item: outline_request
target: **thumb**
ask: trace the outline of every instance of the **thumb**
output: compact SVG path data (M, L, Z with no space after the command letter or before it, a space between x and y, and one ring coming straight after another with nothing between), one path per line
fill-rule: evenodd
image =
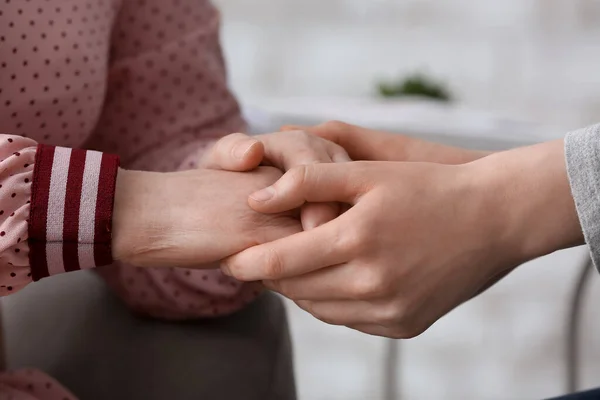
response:
M224 137L218 141L200 161L199 166L205 168L232 171L248 171L257 168L260 164L264 155L264 145L260 141L242 133L234 133Z
M358 176L357 171L358 163L335 163L302 165L294 168L285 173L275 184L249 195L249 205L256 211L266 213L279 213L297 208L308 202L318 203L333 202L340 202L354 204L360 196L366 186L357 182Z

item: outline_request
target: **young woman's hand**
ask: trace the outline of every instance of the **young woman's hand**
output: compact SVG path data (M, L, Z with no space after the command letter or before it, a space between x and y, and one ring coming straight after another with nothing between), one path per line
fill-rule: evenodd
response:
M273 185L250 196L249 203L255 210L267 213L277 213L296 208L307 202L341 202L349 205L350 209L337 218L317 228L245 250L223 262L224 272L240 280L264 280L266 286L283 294L323 321L351 327L368 333L398 338L408 338L421 333L442 316L483 289L500 276L525 261L565 247L582 243L583 238L567 178L562 140L492 155L471 163L456 166L430 163L382 162L356 162L340 164L317 164L293 168Z
M320 125L311 127L299 126L291 126L283 127L283 132L270 133L251 137L243 134L236 133L221 139L203 159L200 165L209 168L237 171L246 171L254 169L259 165L271 165L285 171L297 166L318 163L336 163L354 160L387 161L406 161L429 162L447 164L460 164L472 161L488 155L488 152L468 150L421 140L407 136L372 130L335 121L331 121ZM305 230L314 228L336 217L341 212L338 203L330 203L319 204L307 203L302 208L301 220Z
M286 126L281 129L285 131L290 130L296 131L300 130L328 140L339 145L344 148L353 160L384 161L427 162L445 164L461 164L473 161L490 154L490 152L470 150L431 142L408 136L369 129L336 121L331 121L320 125L310 127L302 126Z

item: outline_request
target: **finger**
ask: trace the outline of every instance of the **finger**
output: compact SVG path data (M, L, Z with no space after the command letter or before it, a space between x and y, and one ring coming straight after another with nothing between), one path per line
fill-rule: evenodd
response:
M333 163L340 163L351 162L352 160L348 154L341 146L335 145L332 142L332 146L330 148L329 155Z
M374 324L348 324L347 327L354 330L367 334L375 336L399 339L406 338L401 335L397 333L392 329L382 326Z
M379 131L372 130L336 121L332 121L305 129L308 132L337 144L344 148L349 155L354 160L403 160L403 154L399 154L399 148L396 142L399 136Z
M298 233L284 238L249 248L222 261L221 268L225 274L232 276L242 281L277 280L304 274L322 268L343 263L352 259L354 252L350 243L344 243L347 239L341 234L348 230L343 227L353 218L350 211L345 216L345 220L337 219L312 230Z
M346 301L311 301L301 300L295 302L299 307L308 312L316 318L329 324L336 325L350 325L377 324L378 311L379 305L368 302Z
M273 185L254 193L249 196L249 205L258 212L269 213L282 212L299 207L306 202L341 202L354 204L366 190L367 186L363 179L365 164L353 162L352 163L326 164L315 164L296 167L290 170Z
M355 300L360 296L358 292L363 290L356 282L363 283L356 277L361 275L352 263L344 263L337 265L331 266L301 275L285 279L275 280L266 280L263 282L265 286L295 301L300 300L320 301L333 300Z
M340 215L340 205L336 202L332 202L328 203L307 203L302 206L301 213L301 220L302 226L305 231L313 229L334 219Z
M264 152L264 145L258 140L241 133L235 133L224 137L218 141L208 153L201 159L200 166L205 168L214 169L219 169L231 171L246 171L251 170L259 166L263 158Z
M299 165L307 165L317 163L328 163L333 162L326 145L326 141L309 135L302 131L297 131L293 132L288 132L289 140L283 141L281 134L269 134L256 136L263 142L265 149L265 159L270 161L273 165L283 170L287 170ZM340 151L344 152L344 150L340 148Z
M302 226L298 223L297 219L293 219L288 216L284 216L281 221L260 232L262 233L259 237L261 243L271 242L278 239L284 238L303 231Z
M332 162L348 162L352 160L345 149L334 141L326 138L330 142L326 145L327 151ZM293 125L286 125L281 127L281 132L299 131L306 132L312 134L312 130L318 129L318 127L312 127Z

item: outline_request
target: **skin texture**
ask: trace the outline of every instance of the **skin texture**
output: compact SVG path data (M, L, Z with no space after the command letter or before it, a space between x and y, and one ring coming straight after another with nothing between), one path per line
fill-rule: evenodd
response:
M425 141L406 136L368 129L336 121L332 121L312 127L300 126L284 126L280 132L251 136L236 132L223 138L200 160L200 167L232 171L250 171L261 165L269 165L285 171L297 166L317 163L346 162L353 160L392 161L413 161L452 164L460 164L472 161L491 154L487 152L467 150ZM308 230L327 222L338 216L344 210L344 206L336 203L308 203L302 206L301 219L304 230Z
M269 241L301 231L301 226L294 211L271 215L262 214L250 209L246 200L248 195L259 188L272 183L281 176L281 171L271 167L262 167L247 173L230 172L205 169L171 173L158 173L121 170L118 175L113 222L113 258L141 267L160 267L166 265L173 267L202 268L215 267L207 265L254 245Z
M562 140L496 154L462 165L391 162L357 162L341 164L318 164L293 168L274 185L250 196L249 203L255 210L266 213L295 209L306 202L341 202L349 205L349 210L337 218L315 229L248 249L228 259L223 266L224 272L242 280L265 280L265 285L296 301L298 305L325 322L347 326L367 333L397 338L408 338L420 334L446 313L478 293L496 279L526 261L558 249L584 243L570 191L565 167Z
M201 161L200 165L207 168L235 171L250 171L260 165L273 166L283 171L299 165L308 165L318 163L338 163L351 161L350 157L342 147L330 141L300 130L290 130L288 131L259 135L251 137L240 133L231 134L221 139ZM322 224L338 216L341 210L338 203L315 203L302 205L301 218L303 229L307 230Z
M223 272L244 281L262 280L266 286L285 295L319 319L372 334L397 338L415 337L448 312L482 291L525 261L583 241L566 174L562 140L496 154L464 150L333 122L301 131L277 133L251 138L237 133L222 139L202 162L204 167L213 169L254 170L260 163L290 170L274 184L249 196L248 203L254 211L277 219L265 220L238 204L241 197L279 178L278 173L258 170L245 175L203 170L201 179L181 176L156 194L156 178L132 179L143 184L122 183L132 193L144 193L134 205L128 204L137 195L124 196L124 209L144 208L146 200L157 195L161 201L151 201L150 214L166 214L141 228L161 233L158 240L146 233L138 237L150 237L151 252L136 251L133 258L146 265L180 255L182 266L202 267L197 258L209 253L215 260L237 252L222 263ZM336 213L306 224L303 233L291 216L308 205L320 206L338 204ZM343 147L352 158L380 161L345 162L332 156L326 137ZM188 224L163 210L195 209L197 217ZM190 186L203 187L175 201L167 196ZM223 209L240 211L233 223L224 217L215 222L214 215L225 215ZM227 176L228 190L218 189ZM216 192L222 204L212 201ZM121 226L135 226L133 220ZM205 188L214 188L208 197ZM250 185L243 177L252 177Z
M365 128L336 121L332 121L312 127L288 126L282 128L282 130L302 130L313 135L332 141L345 149L353 160L427 162L446 164L461 164L476 160L490 154L489 152L468 150L426 141L399 134L394 134Z

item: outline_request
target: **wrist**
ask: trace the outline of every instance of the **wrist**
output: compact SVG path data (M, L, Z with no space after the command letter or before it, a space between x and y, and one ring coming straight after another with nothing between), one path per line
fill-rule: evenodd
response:
M148 216L154 214L147 208L152 202L146 201L151 196L148 175L154 176L156 173L119 169L116 184L113 218L112 246L113 260L121 261L136 265L136 259L148 249L152 248L154 235L147 234L147 226L154 225Z
M512 262L521 263L567 247L583 244L583 236L571 192L566 169L563 140L559 140L528 147L497 153L467 165L474 172L481 196L484 200L493 232L503 254L513 258Z
M451 165L458 165L472 162L494 153L488 151L470 150L458 147L449 146L438 143L413 139L409 137L405 137L395 136L400 143L399 147L404 161L430 162L435 163Z
M228 236L215 237L220 231L210 223L214 218L213 212L206 210L211 201L203 194L211 188L210 175L227 173L218 171L198 170L170 173L119 170L116 185L113 219L112 249L114 259L138 267L199 267L218 260L234 252L222 252L223 243L227 242ZM221 202L223 196L216 196Z

